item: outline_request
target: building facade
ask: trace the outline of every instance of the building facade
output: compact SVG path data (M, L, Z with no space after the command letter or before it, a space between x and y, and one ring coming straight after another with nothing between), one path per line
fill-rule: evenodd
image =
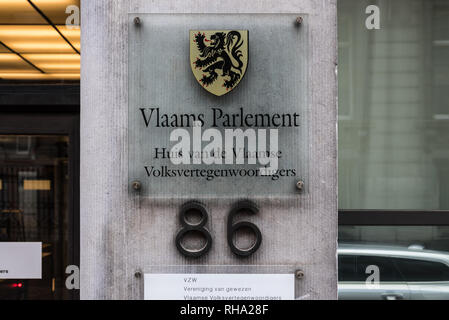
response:
M444 283L449 281L449 21L449 0L363 0L226 2L156 1L5 0L0 3L0 295L1 299L142 299L146 296L146 276L164 274L295 274L294 299L449 299ZM148 179L139 158L142 150L167 140L156 131L142 131L142 113L148 112L201 113L201 105L223 112L272 113L299 112L300 133L292 138L290 129L280 129L280 146L298 172L288 187L273 180L229 179L212 181ZM193 20L204 30L249 29L248 38L246 73L234 89L217 98L193 82L202 78L187 68L189 32ZM176 238L183 226L177 216L192 199L202 204L208 219L204 226L212 244L207 253L196 259L183 255ZM11 245L20 243L38 243L40 276L10 276ZM243 208L257 214L243 215L260 231L260 237L252 226L229 240L229 215L242 200L251 202ZM211 244L196 234L180 245L192 255ZM239 250L252 251L245 259L238 255ZM185 31L177 47L177 30ZM380 290L368 286L380 282Z

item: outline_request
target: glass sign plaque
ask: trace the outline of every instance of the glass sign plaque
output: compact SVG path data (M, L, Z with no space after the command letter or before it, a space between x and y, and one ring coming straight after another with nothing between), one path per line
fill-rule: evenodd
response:
M303 180L307 192L308 164L308 60L309 54L307 16L291 14L129 14L128 82L129 90L128 121L129 161L129 184L139 182L141 195L153 197L257 197L298 195L297 182Z

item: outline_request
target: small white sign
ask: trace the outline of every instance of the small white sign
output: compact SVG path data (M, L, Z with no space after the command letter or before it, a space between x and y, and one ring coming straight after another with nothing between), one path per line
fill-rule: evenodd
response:
M144 299L147 300L294 300L294 274L144 274Z
M42 279L42 242L0 242L0 279Z

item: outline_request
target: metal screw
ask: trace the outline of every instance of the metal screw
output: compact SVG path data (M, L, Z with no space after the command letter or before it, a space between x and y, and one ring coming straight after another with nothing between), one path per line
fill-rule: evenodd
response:
M295 21L296 25L299 26L303 23L303 18L300 16L298 16Z
M304 186L304 182L301 180L299 180L296 184L296 188L300 191L302 191Z
M140 25L141 23L141 21L139 17L135 17L134 20L134 24L136 25Z
M140 278L142 274L141 273L140 271L136 271L134 275L136 279L137 278Z
M303 271L299 269L300 270L296 270L295 273L296 278L301 279L304 277L304 273Z
M140 181L133 181L132 184L132 188L136 191L140 190L141 189L141 185Z

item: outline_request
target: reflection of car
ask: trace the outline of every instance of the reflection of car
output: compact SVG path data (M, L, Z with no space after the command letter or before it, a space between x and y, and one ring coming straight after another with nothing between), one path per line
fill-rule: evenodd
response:
M338 288L338 295L339 299L395 300L400 299L449 299L449 252L443 252L426 250L419 246L402 247L373 245L349 244L340 244L338 250L338 275L339 279ZM368 266L377 266L379 271L379 280L378 285L372 282L373 274L373 267L368 268ZM366 282L369 276L371 281Z

